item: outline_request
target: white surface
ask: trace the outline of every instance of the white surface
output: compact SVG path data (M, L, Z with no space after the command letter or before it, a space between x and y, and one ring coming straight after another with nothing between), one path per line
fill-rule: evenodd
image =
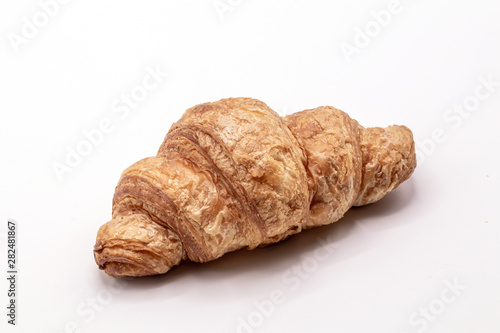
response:
M340 49L344 42L353 45L358 29L378 29L370 12L388 8L390 1L128 1L74 1L66 4L16 52L9 39L10 33L22 34L23 17L30 19L41 9L37 1L3 1L0 7L0 79L2 120L0 124L0 203L1 258L6 258L5 236L7 219L17 220L19 228L18 326L7 325L3 309L1 316L1 332L122 332L236 332L243 321L255 327L240 328L240 332L500 332L500 298L499 129L500 85L477 89L488 76L500 83L500 8L496 1L402 1L388 23L348 60ZM411 128L420 145L419 166L411 179L379 203L348 212L339 223L299 234L278 245L253 251L240 251L208 264L184 264L163 276L131 280L120 290L109 285L116 281L98 270L91 253L98 227L110 218L112 193L122 170L140 158L154 155L169 127L189 106L230 96L257 97L282 114L328 104L346 111L365 126L404 124ZM109 119L113 127L85 158L59 181L53 169L53 162L64 163L68 148L75 149L85 138L81 131L97 128L103 119ZM127 113L119 99L141 84L148 71L157 67L170 74L136 107ZM448 113L454 104L473 103L477 92L482 99L473 112L462 115ZM5 278L0 282L1 305L7 302ZM225 3L231 8L219 15L214 5ZM428 320L418 312L430 307ZM1 270L6 272L6 261L1 259ZM449 289L452 283L466 289ZM433 134L440 142L430 145ZM270 306L271 299L278 299L278 304Z

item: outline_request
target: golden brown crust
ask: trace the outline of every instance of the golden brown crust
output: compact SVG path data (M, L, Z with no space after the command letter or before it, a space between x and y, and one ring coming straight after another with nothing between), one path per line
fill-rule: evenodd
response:
M228 252L243 248L253 248L276 242L302 230L336 221L354 204L363 204L376 201L409 177L415 167L414 148L411 133L406 127L391 127L384 129L365 129L343 112L330 107L322 107L301 112L282 118L261 101L247 98L231 98L212 103L201 104L187 110L179 121L172 125L156 156L140 160L124 171L117 186L113 202L113 219L100 228L94 249L95 259L101 269L113 276L140 276L164 273L183 260L202 262L213 260Z
M354 205L359 206L375 202L379 200L410 177L416 166L416 161L415 146L411 130L405 126L398 126L394 125L384 128L377 127L364 129L361 133L360 141L363 160L363 178L360 191Z
M306 152L307 158L307 168L310 175L313 193L310 209L310 216L308 221L304 224L304 228L308 228L328 224L338 220L352 205L357 196L361 182L362 158L359 143L359 136L360 126L345 113L332 107L319 107L314 109L302 111L285 117L285 122L292 131Z
M176 233L155 223L146 212L138 210L131 210L103 225L98 232L99 237L94 248L95 258L97 263L101 269L105 269L108 274L114 276L139 276L159 274L164 273L171 267L179 264L183 256L181 243Z

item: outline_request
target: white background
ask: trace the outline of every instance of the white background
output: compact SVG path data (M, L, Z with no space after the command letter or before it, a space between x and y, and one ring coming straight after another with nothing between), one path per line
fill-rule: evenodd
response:
M49 8L50 18L35 0L0 2L0 157L0 194L1 270L5 273L7 218L18 222L18 325L6 325L7 279L0 278L1 332L205 332L500 332L500 194L498 110L500 106L500 8L498 1L404 0L394 6L388 1L236 1L74 1ZM419 148L419 165L412 178L379 203L349 211L339 223L302 233L269 248L231 253L210 264L184 264L163 276L117 281L98 270L91 253L98 227L110 219L113 191L122 170L139 159L154 155L171 125L192 105L232 96L257 97L282 114L328 104L344 110L366 127L405 124L412 129ZM151 68L168 74L135 108L123 109L122 96L137 91ZM66 163L68 152L81 146L91 150L58 178L53 165ZM83 131L93 131L106 118L113 127L89 148ZM275 293L282 294L277 304L271 303Z

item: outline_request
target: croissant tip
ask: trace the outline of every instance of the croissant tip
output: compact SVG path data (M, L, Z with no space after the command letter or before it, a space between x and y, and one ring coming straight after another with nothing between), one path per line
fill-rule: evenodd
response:
M108 275L114 277L146 276L150 275L154 275L159 274L155 270L139 263L134 261L127 258L108 258L96 261L100 270L102 270Z
M128 250L123 251L119 254L114 253L108 248L103 245L99 240L94 247L94 259L100 270L102 270L108 275L114 277L133 277L154 275L161 274L169 270L171 268L164 265L159 266L154 264L152 261L144 259L137 255L138 253Z

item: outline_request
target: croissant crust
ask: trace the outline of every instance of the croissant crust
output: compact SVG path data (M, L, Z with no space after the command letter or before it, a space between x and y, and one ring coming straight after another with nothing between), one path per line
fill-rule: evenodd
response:
M251 249L280 241L302 230L338 221L350 207L376 202L411 176L416 166L415 149L411 131L405 126L364 128L345 113L332 107L320 107L281 117L260 100L246 98L230 98L211 103L200 104L187 110L178 122L173 124L155 156L138 161L123 172L115 190L112 219L99 229L93 255L99 267L112 276L139 276L161 274L185 260L204 262L213 260L228 252L244 248Z

